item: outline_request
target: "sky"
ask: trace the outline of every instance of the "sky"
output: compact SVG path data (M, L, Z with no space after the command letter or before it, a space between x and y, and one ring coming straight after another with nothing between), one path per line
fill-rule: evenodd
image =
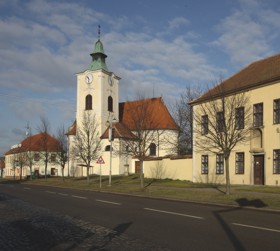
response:
M162 96L168 107L178 100L187 85L194 89L198 86L210 86L218 80L226 79L254 61L280 53L280 2L276 0L119 0L24 0L0 0L0 157L9 150L11 146L19 143L24 139L27 123L30 126L33 134L37 133L41 117L47 118L51 126L51 133L55 134L59 126L69 127L75 119L76 103L76 74L87 69L91 61L90 55L98 38L98 25L101 25L100 35L107 57L106 62L109 70L121 78L119 85L120 102L134 99L140 94L146 97L155 97Z

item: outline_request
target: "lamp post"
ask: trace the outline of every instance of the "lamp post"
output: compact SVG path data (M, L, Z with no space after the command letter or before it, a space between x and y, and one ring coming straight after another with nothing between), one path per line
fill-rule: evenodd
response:
M112 170L112 143L114 139L114 134L112 125L114 121L115 123L116 121L116 119L111 116L109 116L109 121L106 122L107 126L109 126L109 137L108 137L110 144L110 161L109 178L109 186L111 186L111 182Z

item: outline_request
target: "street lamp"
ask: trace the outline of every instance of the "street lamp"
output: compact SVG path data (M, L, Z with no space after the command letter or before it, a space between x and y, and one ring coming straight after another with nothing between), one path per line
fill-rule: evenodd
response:
M106 122L106 125L109 126L109 137L108 137L110 144L110 161L109 178L109 186L111 186L111 182L112 170L112 143L114 139L114 131L112 126L113 122L116 122L116 119L111 116L109 116L109 121Z

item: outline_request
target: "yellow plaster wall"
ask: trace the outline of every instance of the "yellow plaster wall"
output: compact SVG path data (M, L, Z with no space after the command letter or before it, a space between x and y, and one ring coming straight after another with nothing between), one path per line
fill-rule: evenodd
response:
M263 146L260 153L255 152L251 145L251 141L249 141L245 144L240 144L235 147L230 156L230 178L232 184L254 184L254 155L260 154L264 154L264 185L280 185L280 174L273 174L273 150L280 149L280 124L273 124L273 101L280 98L280 81L272 84L253 89L247 92L250 98L250 105L253 112L253 105L259 103L263 103L263 122L264 126L261 128L263 136ZM225 183L225 175L216 175L216 155L208 153L209 157L209 175L201 174L201 155L206 153L197 152L194 147L193 160L193 182L200 182ZM245 152L245 162L244 160L245 170L244 174L235 174L235 152ZM193 140L196 141L196 134L194 134ZM198 107L194 107L195 110Z
M161 160L153 160L145 161L144 164L144 174L145 178L167 179L180 180L192 180L192 158L176 159L164 158Z

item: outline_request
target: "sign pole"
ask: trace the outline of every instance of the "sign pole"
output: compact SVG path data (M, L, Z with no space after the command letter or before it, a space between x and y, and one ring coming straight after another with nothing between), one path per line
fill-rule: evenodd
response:
M102 179L101 166L101 162L100 165L100 190L102 186Z
M103 156L100 156L97 161L96 163L100 165L100 188L101 190L102 182L102 174L101 165L106 163L104 161L102 157Z

